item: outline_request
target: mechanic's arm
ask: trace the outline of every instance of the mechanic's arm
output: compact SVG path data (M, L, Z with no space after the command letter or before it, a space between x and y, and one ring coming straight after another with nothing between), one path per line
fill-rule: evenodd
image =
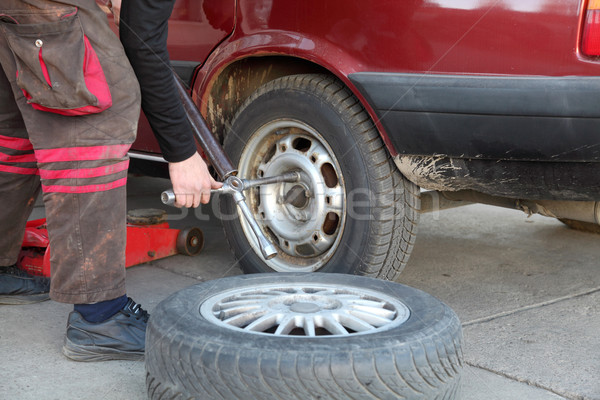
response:
M210 199L210 189L222 186L212 178L204 161L197 152L193 134L174 83L167 47L168 20L173 9L175 0L123 0L120 9L120 19L119 28L121 41L140 84L142 96L142 107L157 139L164 157L169 163L169 171L177 206L196 207L201 203L207 204ZM113 12L118 8L118 1L113 1Z

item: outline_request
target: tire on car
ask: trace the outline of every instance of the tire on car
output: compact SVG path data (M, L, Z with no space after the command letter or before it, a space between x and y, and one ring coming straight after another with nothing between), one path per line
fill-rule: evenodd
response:
M250 179L279 175L293 170L300 173L300 181L258 187L245 192L247 201L262 230L278 248L278 255L269 261L263 258L248 224L237 216L235 203L227 196L221 196L221 213L226 236L242 270L247 273L264 272L327 272L350 273L392 280L396 279L406 264L414 243L419 205L419 188L401 175L392 160L373 122L359 101L339 80L326 75L306 74L279 78L260 87L240 108L225 139L225 150L239 170L239 177Z
M146 339L146 385L150 399L361 399L452 399L458 397L463 363L461 325L455 313L446 305L422 291L399 284L371 278L341 274L307 273L282 273L242 275L210 281L189 287L170 296L155 308L149 322Z

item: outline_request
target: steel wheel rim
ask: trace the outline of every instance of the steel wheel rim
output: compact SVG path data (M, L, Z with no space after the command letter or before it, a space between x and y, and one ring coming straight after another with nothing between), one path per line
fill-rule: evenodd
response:
M292 171L300 172L300 181L295 183L283 183L250 190L246 192L247 201L257 221L265 234L269 236L278 248L278 256L270 260L263 260L270 268L278 272L311 272L320 269L334 254L339 244L345 224L346 200L344 181L340 166L331 148L317 131L305 123L291 119L282 119L269 122L258 129L252 136L242 151L239 164L239 175L244 178L252 178L273 176ZM240 219L242 229L252 248L260 257L261 253L254 236L245 220Z
M256 287L227 290L207 299L200 307L200 314L207 320L218 326L237 331L258 335L301 338L325 338L346 337L369 334L392 329L406 322L410 316L410 309L399 300L381 293L358 287L342 287L335 285L312 283L278 284L275 283Z

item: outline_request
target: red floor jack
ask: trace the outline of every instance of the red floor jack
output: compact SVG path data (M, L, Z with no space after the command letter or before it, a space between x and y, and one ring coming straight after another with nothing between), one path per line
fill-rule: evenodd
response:
M128 211L127 222L126 267L140 264L178 254L183 254L191 256L197 255L201 251L204 244L203 232L198 228L176 229L170 228L166 220L166 214L165 210L147 209ZM34 275L50 276L50 257L51 253L45 219L38 219L27 222L23 243L17 264L19 268L23 269Z

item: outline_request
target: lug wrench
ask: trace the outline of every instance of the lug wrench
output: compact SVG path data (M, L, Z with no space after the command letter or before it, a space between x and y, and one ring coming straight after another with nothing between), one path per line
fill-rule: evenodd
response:
M282 175L251 180L241 179L236 176L230 176L223 182L223 186L218 189L212 189L211 194L219 193L232 196L242 214L256 237L262 253L265 259L270 259L277 255L276 247L266 238L252 214L250 209L245 200L243 191L256 186L286 182L297 182L300 175L296 172L289 172ZM171 190L167 190L161 193L161 201L167 205L174 205L175 201L175 193Z
M219 192L232 195L243 216L255 235L264 258L268 260L276 256L277 252L276 248L261 230L246 202L243 190L259 185L283 182L293 182L299 180L299 174L294 172L274 177L270 177L252 180L244 180L237 177L237 171L210 130L196 106L177 75L173 70L174 81L195 136L211 164L223 181L223 187L210 193ZM175 195L171 189L162 193L161 200L166 204L174 204Z

